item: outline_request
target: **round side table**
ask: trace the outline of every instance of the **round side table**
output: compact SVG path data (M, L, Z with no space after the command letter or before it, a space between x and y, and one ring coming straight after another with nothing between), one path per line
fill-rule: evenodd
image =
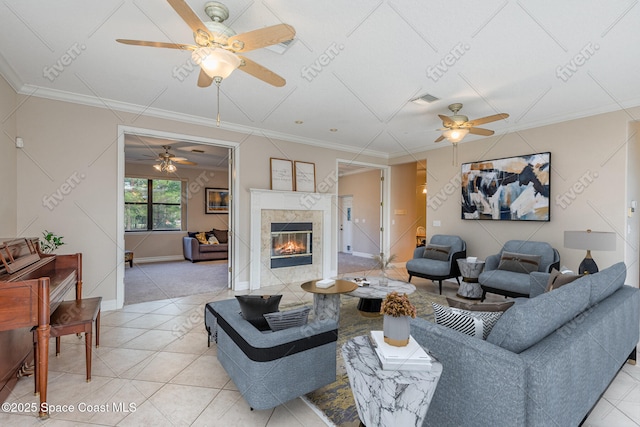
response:
M484 268L485 262L481 261L470 262L465 259L458 259L457 261L463 280L460 285L457 296L464 298L476 300L480 300L482 296L482 289L478 281L478 277Z

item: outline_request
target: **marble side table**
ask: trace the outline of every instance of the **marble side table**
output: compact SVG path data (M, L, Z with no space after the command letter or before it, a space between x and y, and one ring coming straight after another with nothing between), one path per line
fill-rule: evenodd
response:
M328 288L319 288L315 286L316 280L302 283L301 288L306 291L314 294L313 307L315 319L318 320L330 319L339 321L340 307L340 294L350 292L354 290L358 287L354 282L343 280L335 280L335 284Z
M366 426L373 427L422 426L425 417L442 371L442 366L438 361L433 361L431 369L427 371L393 370L383 370L367 336L359 336L347 341L341 349L347 372L361 422Z
M463 280L460 285L457 296L464 298L476 300L480 300L482 296L482 288L478 282L478 278L484 268L485 262L481 261L470 262L465 259L458 259L457 261Z

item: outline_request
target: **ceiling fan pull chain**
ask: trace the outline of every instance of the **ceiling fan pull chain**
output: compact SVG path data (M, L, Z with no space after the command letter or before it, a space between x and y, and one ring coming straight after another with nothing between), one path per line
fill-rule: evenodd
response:
M215 81L217 88L217 113L216 126L220 128L220 86L221 80L218 76L217 78L216 76Z

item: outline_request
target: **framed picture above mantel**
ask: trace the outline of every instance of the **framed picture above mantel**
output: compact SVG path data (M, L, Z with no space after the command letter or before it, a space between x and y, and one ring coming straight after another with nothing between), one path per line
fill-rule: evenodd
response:
M295 181L295 190L303 192L316 192L315 168L315 164L313 163L298 161L294 161Z
M293 164L291 160L275 158L270 158L270 173L271 189L273 190L294 191Z
M544 152L519 156L465 163L461 167L461 180L462 198L461 219L524 221L550 221L550 172L551 152Z

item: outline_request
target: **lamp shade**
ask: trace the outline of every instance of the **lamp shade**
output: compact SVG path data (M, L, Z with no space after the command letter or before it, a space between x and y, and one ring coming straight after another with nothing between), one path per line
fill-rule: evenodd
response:
M447 130L443 132L443 136L448 140L453 143L456 143L461 141L469 132L469 130L465 128L461 128L457 129L447 129Z
M195 62L199 64L208 76L213 78L218 77L223 79L228 77L241 63L240 58L233 53L221 48L202 47L193 51L192 58Z
M613 232L600 232L588 230L583 231L564 231L564 248L600 251L614 251L616 248L616 234Z

